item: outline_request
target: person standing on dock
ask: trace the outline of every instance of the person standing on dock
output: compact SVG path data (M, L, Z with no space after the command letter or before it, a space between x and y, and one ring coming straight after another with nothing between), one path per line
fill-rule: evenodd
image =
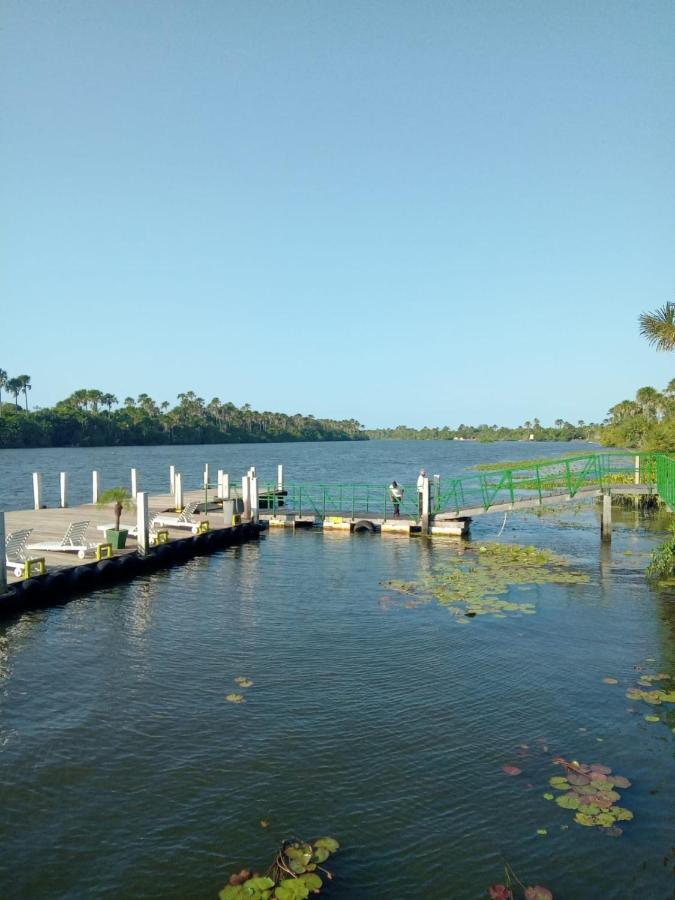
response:
M393 505L394 513L394 518L400 518L400 505L404 491L404 490L394 479L389 487L390 497Z
M424 482L426 477L426 473L425 469L421 469L417 481L418 509L420 517L423 511L423 500Z

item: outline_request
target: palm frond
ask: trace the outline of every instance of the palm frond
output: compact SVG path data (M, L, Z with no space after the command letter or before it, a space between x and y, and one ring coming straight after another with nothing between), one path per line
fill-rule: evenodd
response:
M656 347L657 351L672 351L675 347L675 303L669 301L665 305L650 313L643 313L639 316L640 334L647 340L649 344Z

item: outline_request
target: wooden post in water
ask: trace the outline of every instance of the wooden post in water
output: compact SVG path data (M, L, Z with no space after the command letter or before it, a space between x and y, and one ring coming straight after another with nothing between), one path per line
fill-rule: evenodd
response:
M38 472L34 472L32 475L34 500L34 509L42 509L42 475Z
M0 567L0 595L7 593L7 572L6 565L3 563ZM0 546L2 546L4 556L5 540L5 519L4 512L0 512Z
M131 473L131 495L133 499L136 499L138 492L138 476L136 468L131 468L130 475Z
M175 465L170 465L169 470L169 477L170 493L175 495Z
M434 501L433 506L437 511L440 507L440 492L441 478L440 474L433 474L433 489L432 498Z
M175 508L177 512L182 512L184 506L183 497L183 492L182 477L181 473L175 473L174 484L175 488L174 492Z
M421 526L423 534L429 534L430 528L430 484L428 476L423 476L422 491L422 509Z
M257 524L259 520L259 502L257 481L257 477L255 476L250 479L249 478L250 490L251 519Z
M60 472L60 508L68 508L68 472Z
M98 503L100 492L100 472L97 470L92 470L92 502L94 505Z
M248 474L242 477L242 491L243 511L242 518L250 521L251 511L251 495L250 490L251 480Z
M282 491L284 483L283 464L279 464L277 467L277 490Z
M137 510L137 550L140 555L145 556L149 551L150 546L149 535L149 521L148 498L147 492L138 492L136 496Z
M612 500L610 492L605 492L602 496L601 530L601 540L607 542L611 541L612 531Z

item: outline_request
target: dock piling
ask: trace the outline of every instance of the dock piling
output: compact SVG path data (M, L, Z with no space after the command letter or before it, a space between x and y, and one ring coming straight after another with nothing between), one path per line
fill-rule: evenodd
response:
M251 507L250 484L251 484L250 475L246 475L242 476L242 490L243 512L243 518L246 520L250 520L251 511Z
M223 470L218 468L217 473L217 499L223 499L222 483L223 479Z
M259 519L259 500L257 482L257 477L253 476L249 481L250 485L250 496L251 518L254 523L258 523Z
M150 544L149 539L149 523L148 496L147 492L138 492L136 496L137 510L137 550L140 555L145 556L149 551Z
M282 492L284 481L283 464L279 464L277 467L277 490Z
M175 466L170 464L169 469L169 477L170 493L175 495Z
M183 492L182 477L181 473L175 473L174 483L175 487L174 496L176 511L181 512L184 506L183 497Z
M222 481L222 499L226 500L230 499L230 478L229 473L223 472Z
M100 472L97 470L92 470L92 502L94 505L98 503L100 491Z
M602 496L601 529L601 540L607 542L611 541L612 531L612 500L610 492L605 492Z
M204 469L203 482L206 487L209 483L209 476L210 474L209 469L209 465L210 464L206 463Z
M68 472L60 472L60 508L68 508Z
M32 475L34 500L34 509L38 510L42 508L42 476L40 472L34 472Z
M430 482L428 476L423 476L422 491L422 510L421 525L423 534L430 534Z
M136 499L138 492L138 483L137 468L131 468L131 495L133 499Z
M0 595L7 593L7 576L5 563L0 566ZM5 540L5 513L0 511L0 544L2 547L4 556Z

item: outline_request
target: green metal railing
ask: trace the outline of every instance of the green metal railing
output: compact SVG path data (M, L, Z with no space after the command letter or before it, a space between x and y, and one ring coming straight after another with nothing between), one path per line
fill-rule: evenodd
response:
M563 495L574 497L581 491L604 490L616 484L659 484L658 492L670 506L669 496L675 503L675 460L662 454L646 453L604 452L574 456L507 467L479 474L431 481L430 510L432 514L480 509L486 511L497 505L525 500L544 502L547 497ZM303 483L285 485L285 495L280 494L275 484L260 486L261 512L286 513L302 516L392 519L395 513L388 486L363 483ZM415 484L402 485L404 491L400 506L400 516L418 521L420 517L419 498Z

